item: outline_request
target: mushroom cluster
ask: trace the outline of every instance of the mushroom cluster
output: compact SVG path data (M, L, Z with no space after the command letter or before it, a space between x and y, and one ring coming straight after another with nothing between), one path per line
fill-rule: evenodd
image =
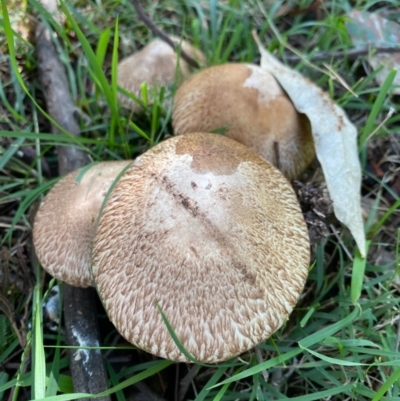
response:
M275 166L290 180L296 179L309 165L315 157L315 150L310 123L306 115L299 113L286 93L274 77L267 71L259 66L246 63L228 63L207 68L190 76L190 70L187 62L181 59L168 44L156 38L141 50L121 61L118 66L118 83L120 87L131 93L140 100L141 96L141 84L146 83L152 92L157 92L159 88L184 81L177 90L174 99L172 121L175 135L197 132L213 132L222 130L225 135L249 147ZM199 63L203 67L206 59L201 51L176 37L170 37L174 42L180 45L182 50ZM125 95L120 94L119 98L122 104L134 112L140 111L141 105Z
M295 110L290 100L274 78L261 68L248 64L227 64L206 69L188 78L176 93L173 112L173 124L176 136L162 142L132 161L99 163L68 175L49 192L36 216L33 233L35 247L42 266L55 277L72 285L85 286L95 285L109 317L119 332L131 343L155 355L177 361L188 361L187 354L181 352L164 320L168 321L184 348L198 361L212 363L223 361L243 353L269 337L285 322L299 298L307 277L310 254L308 232L295 194L289 182L300 174L315 156L308 119ZM178 67L176 54L162 42L154 41L130 60L123 62L119 68L119 78L128 77L121 85L138 96L145 70L154 78L153 85L166 84L154 68L161 63L165 74L174 77ZM205 132L225 128L225 136ZM181 73L186 76L186 65L180 60ZM140 59L145 56L153 61L148 65ZM201 59L201 55L186 48L189 53ZM159 61L167 54L171 61ZM136 70L136 77L129 72Z
M266 339L284 323L299 298L307 276L309 259L309 243L307 230L295 194L289 183L279 171L248 148L226 137L204 133L193 133L168 139L137 158L118 179L109 194L95 230L91 263L93 277L84 282L88 285L94 281L107 312L117 329L128 341L153 354L176 361L187 361L171 337L160 314L162 310L184 347L199 361L213 363L225 360L240 354ZM40 249L49 247L51 242L59 244L72 237L75 228L58 220L65 234L51 234L44 245L38 235L53 225L56 217L67 213L55 209L62 203L69 204L68 196L64 193L65 202L61 202L57 194L62 192L62 180L49 194L39 211L34 226L35 246L43 266L48 262ZM76 246L68 242L66 256L76 253L79 242L90 252L93 233L92 228L83 242L80 235L75 238ZM96 213L90 212L86 206L78 207L74 214L86 216L84 220L95 223L101 202L97 200ZM100 190L82 185L83 198L90 198L98 193L102 197L109 187L109 183ZM81 184L100 174L92 168L81 175ZM77 185L75 172L64 179L70 187ZM65 269L72 269L68 263L61 263ZM127 165L118 164L118 173ZM54 276L57 269L47 268ZM65 280L67 276L61 273L58 278Z

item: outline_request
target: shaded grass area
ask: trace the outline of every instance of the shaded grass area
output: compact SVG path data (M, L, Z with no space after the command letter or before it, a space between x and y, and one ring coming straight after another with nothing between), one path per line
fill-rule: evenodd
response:
M316 5L311 1L292 2L224 1L168 1L143 3L143 7L156 24L168 33L179 36L195 44L206 54L209 66L229 61L256 62L260 59L250 33L255 27L267 48L321 86L345 109L360 132L360 157L364 173L362 192L367 234L370 244L360 299L354 300L350 291L357 261L354 244L349 234L334 220L328 221L329 235L314 244L312 265L304 293L291 317L282 328L264 343L238 358L214 367L170 363L130 347L112 328L103 311L98 314L103 336L101 347L106 360L110 391L118 401L138 399L138 394L158 399L235 400L400 400L400 330L399 256L399 185L397 179L400 160L399 97L391 96L389 85L378 86L364 58L346 59L346 50L353 47L345 29L346 13L355 8L379 12L395 20L400 18L400 2L336 1ZM57 179L57 156L55 145L67 146L72 143L86 150L95 161L132 158L173 133L170 122L171 105L162 101L169 93L162 93L139 117L131 115L117 103L115 76L117 60L139 49L152 38L128 1L71 1L62 8L63 18L60 26L34 1L19 6L4 0L0 30L14 37L14 55L5 35L0 35L0 169L0 264L0 399L40 399L69 400L83 397L73 393L63 327L46 315L42 317L42 306L54 284L31 260L30 238L31 210ZM37 12L57 33L54 42L67 71L71 92L80 115L81 139L51 135L48 117L44 113L43 95L36 79L36 65L29 21ZM313 54L342 51L343 57L314 62ZM304 58L293 62L285 41L299 51ZM281 42L270 28L267 19L272 19L279 30ZM8 9L12 31L5 25L4 6ZM311 169L302 179L306 184L315 171ZM357 97L344 87L338 77L345 81Z

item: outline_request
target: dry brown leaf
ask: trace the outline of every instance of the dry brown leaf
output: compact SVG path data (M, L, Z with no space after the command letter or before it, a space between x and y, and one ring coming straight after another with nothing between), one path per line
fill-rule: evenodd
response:
M261 67L265 69L275 77L287 93L298 111L307 115L311 124L317 157L322 167L328 190L333 202L334 212L339 221L349 228L358 246L361 256L365 257L366 252L365 237L362 217L360 187L361 183L361 169L358 156L357 139L357 131L354 125L350 122L345 113L323 90L299 73L282 64L264 48L255 32L253 34L261 55Z

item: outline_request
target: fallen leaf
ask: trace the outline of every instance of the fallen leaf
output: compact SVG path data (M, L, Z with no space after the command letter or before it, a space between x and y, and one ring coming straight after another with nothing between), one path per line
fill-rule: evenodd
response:
M400 24L382 17L376 13L371 13L364 11L357 11L355 10L348 13L348 20L346 23L346 28L352 41L355 46L360 48L371 47L371 51L375 47L398 47L400 44ZM383 84L388 74L393 68L400 69L400 52L371 54L367 59L374 70L381 69L376 75L376 79L379 84ZM393 93L400 94L400 74L397 74L394 81Z
M261 57L261 66L273 75L288 94L298 112L306 114L310 121L317 157L322 167L328 190L333 202L334 212L339 221L348 227L358 246L361 255L364 259L366 253L366 244L362 216L360 186L361 188L361 169L358 156L357 139L357 131L354 125L350 122L345 113L335 102L331 100L328 94L298 72L291 69L283 64L273 56L264 48L255 32L252 33L258 46Z

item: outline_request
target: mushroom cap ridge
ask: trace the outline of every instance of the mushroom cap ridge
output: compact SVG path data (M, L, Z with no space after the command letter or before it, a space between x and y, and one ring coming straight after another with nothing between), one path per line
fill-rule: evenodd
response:
M306 226L294 193L288 182L280 172L249 149L228 138L211 134L196 133L176 137L166 140L139 157L129 168L111 193L100 219L94 242L92 265L93 276L107 313L119 332L131 343L153 354L176 361L186 361L171 337L157 308L161 308L183 345L197 360L208 363L223 361L246 351L267 338L281 326L291 312L301 293L308 273L309 256L309 241Z
M207 68L189 77L178 89L175 95L172 119L175 135L184 134L192 132L208 132L221 128L226 128L225 135L249 147L280 169L290 181L300 175L311 162L315 156L315 151L310 124L306 116L297 112L292 102L276 80L270 73L258 66L244 63L230 63ZM277 152L279 156L279 162L277 158Z
M93 282L90 269L92 243L99 211L107 191L117 176L131 161L110 161L97 163L72 172L63 177L50 191L46 196L35 217L33 231L33 241L38 258L44 269L54 277L71 285L79 287L93 286ZM82 177L78 176L82 171Z

